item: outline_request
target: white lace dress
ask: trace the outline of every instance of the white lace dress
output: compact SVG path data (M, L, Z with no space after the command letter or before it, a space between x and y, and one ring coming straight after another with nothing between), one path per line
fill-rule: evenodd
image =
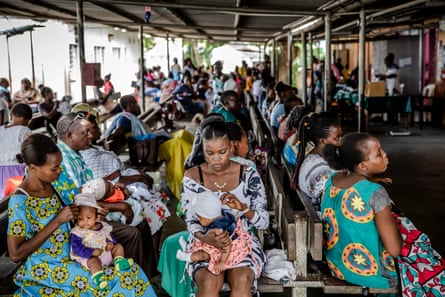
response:
M19 176L24 174L25 164L19 164L15 156L20 153L21 149L21 145L23 141L27 136L31 134L31 131L28 127L19 125L8 127L4 125L0 127L0 141L1 145L0 156L0 200L4 195L4 189L8 178L14 176Z

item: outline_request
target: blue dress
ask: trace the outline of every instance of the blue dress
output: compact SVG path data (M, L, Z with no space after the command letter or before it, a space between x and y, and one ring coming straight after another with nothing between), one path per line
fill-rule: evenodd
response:
M99 292L92 280L90 271L84 268L78 263L70 259L69 224L65 222L42 244L42 246L30 255L16 273L14 280L19 289L15 292L14 296L99 296L122 297L140 296L157 297L148 279L141 268L136 263L127 271L119 272L110 267L105 267L104 272L109 285L104 292ZM10 197L9 206L9 217L8 236L25 237L27 241L34 236L54 219L62 207L62 203L55 194L50 197L41 198L20 194L16 194Z

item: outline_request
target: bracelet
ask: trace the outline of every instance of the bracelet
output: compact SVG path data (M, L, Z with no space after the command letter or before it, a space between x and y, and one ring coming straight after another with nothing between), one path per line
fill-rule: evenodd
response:
M245 207L247 208L239 212L242 214L245 214L251 209L247 207Z

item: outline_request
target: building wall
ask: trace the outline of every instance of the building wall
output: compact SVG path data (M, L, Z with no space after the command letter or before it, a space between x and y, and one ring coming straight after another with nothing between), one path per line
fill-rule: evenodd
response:
M65 68L68 57L68 44L73 41L73 37L68 31L68 27L61 22L51 21L40 24L46 26L43 28L35 28L32 34L33 38L35 78L36 85L44 84L52 87L57 94L59 98L65 94ZM32 80L31 46L29 31L21 35L16 35L9 38L9 51L11 63L12 85L11 94L20 89L20 80L25 77ZM8 71L8 52L6 40L6 36L4 34L0 39L0 76L9 78ZM6 30L36 23L30 20L18 19L0 19L0 30Z
M101 77L107 74L111 74L111 79L116 91L121 92L122 95L132 93L131 81L136 79L136 74L139 68L138 62L140 55L140 47L139 34L136 32L123 32L110 27L97 24L85 24L85 57L86 63L101 63ZM73 73L76 81L71 84L73 94L80 94L80 79L78 63L76 63ZM87 86L87 98L94 98L92 86Z
M76 38L75 26L52 20L42 23L36 23L32 20L11 18L0 19L0 31L22 26L34 24L40 24L46 27L38 28L33 31L34 61L36 86L43 84L51 87L59 99L66 94L73 96L73 102L81 102L81 91L79 57L78 48ZM140 45L138 32L124 32L105 25L85 23L85 59L87 63L101 62L101 76L111 73L111 79L116 91L121 92L122 95L132 93L131 81L136 79L136 74L139 68ZM29 31L21 35L17 35L9 38L12 80L12 93L20 89L20 80L25 77L32 80L32 69ZM156 54L145 54L147 67L161 65L164 72L168 74L166 55L166 40L161 40L156 46ZM0 77L5 77L9 79L6 37L0 35ZM170 54L171 60L175 57L182 61L182 41L178 39L170 42ZM87 86L87 98L94 98L92 86Z

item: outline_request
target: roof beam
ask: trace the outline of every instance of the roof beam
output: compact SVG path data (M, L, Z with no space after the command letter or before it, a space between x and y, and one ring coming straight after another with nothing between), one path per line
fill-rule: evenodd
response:
M87 0L91 3L99 7L114 13L131 21L135 23L136 24L144 24L145 26L152 27L155 29L165 33L172 33L168 30L165 30L159 26L154 25L150 24L146 24L144 20L143 19L132 14L120 8L113 5L104 3L102 2L91 0Z
M31 15L27 17L32 17L38 14L34 11L29 9L16 6L11 4L11 1L6 2L0 1L1 8L4 8L12 10L19 12L21 12L19 15L21 16L26 14L29 15ZM55 17L47 14L40 14L41 17L52 18L54 18Z
M236 7L224 5L213 5L181 3L175 3L167 1L148 1L126 0L96 0L102 2L118 4L123 5L149 5L153 7L168 8L190 9L208 11L231 14L235 14L255 16L266 16L289 17L311 15L324 15L324 12L310 11L306 11L300 10L296 11L280 9L272 9L269 7L258 8L254 7Z
M35 5L43 7L49 10L50 10L70 16L74 18L74 21L76 18L76 11L74 11L64 8L55 5L44 1L38 0L22 0L22 1ZM100 19L98 19L94 17L86 16L85 14L85 20L88 21L100 22ZM41 13L39 12L34 11L34 13L37 17L41 16ZM54 16L50 18L57 19L59 18ZM19 8L20 11L23 8Z
M239 24L240 16L240 14L236 13L234 16L234 24L233 26L235 30L234 34L235 33L236 38L238 38L238 32L237 28ZM236 0L236 4L235 4L237 8L241 6L241 0Z
M47 8L48 10L52 10L57 12L60 13L72 16L76 16L76 12L65 8L63 8L47 2L39 0L22 0L22 1L35 5Z
M177 10L178 9L170 8L166 8L167 10L184 23L186 27L192 26L196 28L192 28L199 34L201 34L212 40L213 39L212 36L208 35L203 29L202 31L202 27L196 26L196 24L182 13Z
M87 1L99 7L114 13L138 24L140 24L145 23L143 19L138 17L133 14L129 13L128 12L113 5L97 1L89 0Z

